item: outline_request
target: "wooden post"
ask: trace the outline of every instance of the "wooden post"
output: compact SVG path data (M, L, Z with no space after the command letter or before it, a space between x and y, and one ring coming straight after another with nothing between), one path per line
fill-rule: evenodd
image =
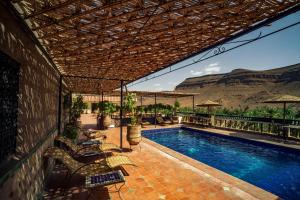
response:
M122 79L121 82L121 89L120 93L121 91L120 98L120 147L122 150L122 146L123 132L123 121L122 123L123 119L123 85L124 83Z
M103 105L104 98L104 94L102 90L101 97L101 102ZM101 110L101 117L103 117L103 110Z
M195 104L195 99L194 98L195 96L193 94L192 99L192 105L193 113L195 113L195 106L194 108Z
M58 129L58 134L61 134L61 105L62 101L61 103L62 93L62 82L63 78L61 74L59 82L59 92L58 99L59 97L58 102L58 125L57 123L58 127L57 127Z
M70 103L69 107L70 105L69 110L69 123L71 119L71 113L72 115L71 111L72 113L72 92L70 92L69 96L70 94Z
M283 110L284 108L283 113L283 126L287 125L286 124L286 102L284 102L284 106ZM283 135L284 139L287 139L287 133L285 128L283 128Z
M155 120L154 118L155 127L156 129L156 122L157 112L156 103L157 105L156 97L156 93L154 94L155 100Z

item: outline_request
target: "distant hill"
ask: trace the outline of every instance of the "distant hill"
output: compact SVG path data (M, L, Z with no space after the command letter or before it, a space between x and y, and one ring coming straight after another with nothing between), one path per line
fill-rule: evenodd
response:
M199 93L195 99L195 103L199 103L208 99L217 101L227 107L243 107L247 106L252 107L258 105L258 103L272 96L272 95L285 94L300 96L300 63L293 65L270 70L260 71L255 71L244 69L238 69L234 70L229 73L222 74L208 75L197 77L188 78L178 85L176 86L175 91L180 92L195 93ZM183 103L190 107L191 101L187 99Z

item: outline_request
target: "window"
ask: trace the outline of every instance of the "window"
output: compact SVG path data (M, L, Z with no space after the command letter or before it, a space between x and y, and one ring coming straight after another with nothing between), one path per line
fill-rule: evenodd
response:
M11 154L15 152L16 146L17 125L18 103L19 81L19 64L8 56L0 51L0 163L6 160Z

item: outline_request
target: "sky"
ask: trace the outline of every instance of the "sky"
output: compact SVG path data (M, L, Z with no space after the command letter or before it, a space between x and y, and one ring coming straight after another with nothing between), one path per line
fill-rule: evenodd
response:
M170 73L162 76L139 84L127 86L129 90L156 91L169 91L174 90L174 87L189 77L194 77L213 74L227 73L235 69L264 70L287 66L290 65L300 63L300 24L293 27L246 45L204 61L194 64L190 66ZM266 26L237 39L235 40L241 40L255 38L261 33L263 35L278 29L300 21L300 11L297 12L271 24L270 26ZM198 60L205 53L203 53L172 66L172 70ZM166 69L148 76L150 78L154 76L170 70L171 69ZM224 45L226 49L230 48L233 45ZM140 79L133 83L135 83L146 79Z

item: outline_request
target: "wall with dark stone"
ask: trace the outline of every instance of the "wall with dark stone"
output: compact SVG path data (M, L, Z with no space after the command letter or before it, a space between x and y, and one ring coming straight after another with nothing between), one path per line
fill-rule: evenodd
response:
M0 51L8 55L13 59L20 63L20 77L19 82L18 129L16 142L17 146L15 155L11 155L12 160L6 163L9 166L7 171L11 170L10 176L5 178L5 182L0 187L0 199L36 199L38 194L40 194L43 188L45 173L45 162L42 156L43 152L48 146L53 144L53 139L56 133L58 114L58 108L59 74L54 69L29 36L21 27L17 19L0 2ZM1 176L7 172L1 169ZM17 164L23 160L22 164L17 168ZM38 147L37 151L33 151L34 147ZM48 135L51 132L55 133L49 137Z

